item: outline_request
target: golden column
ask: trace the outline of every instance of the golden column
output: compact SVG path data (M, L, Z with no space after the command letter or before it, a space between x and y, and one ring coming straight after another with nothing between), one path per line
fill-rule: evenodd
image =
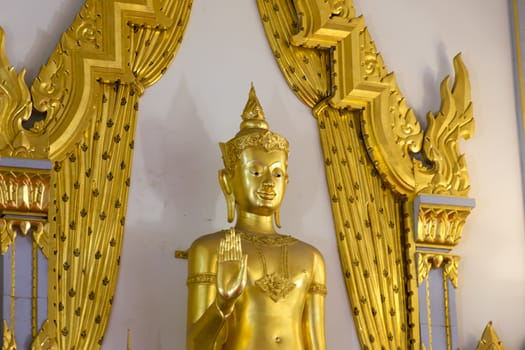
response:
M419 316L421 343L428 349L445 349L450 350L458 348L456 315L455 289L458 285L458 274L459 256L451 254L451 250L459 243L463 227L467 217L474 206L474 200L468 198L436 195L419 194L413 202L413 215L415 230L412 242L415 252L415 263L417 267L417 292Z

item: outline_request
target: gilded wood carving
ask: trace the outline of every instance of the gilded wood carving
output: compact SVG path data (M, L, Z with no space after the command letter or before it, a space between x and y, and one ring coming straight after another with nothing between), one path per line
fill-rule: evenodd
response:
M420 238L413 238L415 228L409 214L411 201L420 193L459 196L468 195L469 184L464 157L458 151L458 138L469 138L474 132L468 75L459 55L454 61L456 76L452 89L448 77L441 85L442 105L439 113L428 113L428 128L423 130L398 87L393 73L388 72L365 26L363 17L356 17L351 1L257 0L263 24L276 60L291 88L302 101L311 107L319 128L342 268L361 343L364 347L415 348L419 345L417 306L413 299L418 277L423 279L431 266L416 267L414 240L441 239L457 243L467 213L458 213L452 230L431 237L419 229ZM33 342L33 348L99 348L110 312L118 268L129 186L135 124L139 98L147 87L159 79L176 52L188 20L192 0L88 0L29 90L23 82L24 73L17 74L9 65L3 49L4 33L0 35L0 156L51 160L54 168L49 175L15 175L18 188L27 188L30 195L19 202L49 216L51 237L43 225L32 233L49 260L49 320ZM7 250L15 235L10 222L0 223L2 249ZM444 266L448 277L457 283L457 260ZM32 105L47 117L28 126ZM15 346L5 325L4 346ZM1 190L2 195L17 197L16 191L6 187ZM28 225L22 221L16 224L23 230Z
M87 0L70 27L63 35L55 50L34 81L30 93L23 80L24 72L18 74L9 66L4 50L4 33L0 32L0 107L0 152L1 156L52 160L52 170L44 180L32 175L25 183L22 176L14 176L21 185L15 190L1 189L2 196L14 195L23 188L28 188L28 196L20 199L49 218L51 236L38 228L33 235L49 260L48 321L33 342L33 349L100 348L109 317L118 271L129 187L136 117L140 95L161 77L176 54L189 18L192 0ZM28 126L23 124L30 118L32 104L36 110L45 114L45 118ZM3 250L9 243L10 234L2 234ZM9 232L9 223L0 222L3 231Z
M487 324L487 325L483 332L482 336L475 350L503 350L505 349L502 343L496 333L493 326L492 321Z
M423 130L397 85L394 74L388 72L364 23L364 17L356 17L351 0L308 1L274 0L257 0L263 26L275 59L290 87L302 101L310 107L318 124L343 273L353 314L361 344L364 348L420 348L420 343L415 256L416 252L413 200L421 193L455 196L467 196L469 185L465 162L457 147L458 137L469 138L474 131L468 76L459 54L454 60L456 79L452 89L447 77L441 85L442 105L439 113L428 113L428 128ZM461 231L445 233L446 238L460 237ZM461 228L465 217L458 215L459 221L451 224Z

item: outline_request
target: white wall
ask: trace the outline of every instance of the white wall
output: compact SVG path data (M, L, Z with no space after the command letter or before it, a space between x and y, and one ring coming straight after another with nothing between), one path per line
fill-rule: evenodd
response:
M229 139L238 127L250 83L254 82L272 129L285 135L291 141L290 183L282 214L283 230L319 247L326 257L329 277L327 315L328 349L358 348L341 276L315 123L309 112L288 89L273 59L262 30L254 0L196 0L183 44L173 64L163 79L147 91L141 102L132 184L119 283L112 317L103 350L126 349L127 328L131 329L132 349L183 349L185 323L185 261L173 259L173 250L186 248L197 236L226 226L225 208L216 179L216 171L221 165L218 142ZM461 143L471 176L471 196L477 199L477 207L469 217L462 242L455 252L462 256L458 300L461 347L473 350L486 323L492 319L500 336L508 349L524 348L525 300L525 234L512 76L510 36L507 5L502 2L481 2L474 0L409 1L354 0L357 12L364 14L371 33L389 69L395 71L402 91L420 116L440 108L439 83L446 74L453 74L451 59L460 50L470 73L476 121L476 133L473 139ZM50 54L62 31L67 28L82 0L1 0L0 23L7 32L7 52L16 69L27 67L31 79Z

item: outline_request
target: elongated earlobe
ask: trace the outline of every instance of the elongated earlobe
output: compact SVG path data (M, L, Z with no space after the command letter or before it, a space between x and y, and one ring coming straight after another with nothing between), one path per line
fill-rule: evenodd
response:
M227 208L227 219L229 223L230 223L234 221L235 213L235 200L233 195L229 196L225 196Z
M235 217L235 198L232 190L229 184L228 178L225 170L221 169L218 174L219 183L226 201L227 211L227 219L229 223L233 222Z
M275 225L279 228L281 228L280 215L280 211L278 208L274 213L274 217Z

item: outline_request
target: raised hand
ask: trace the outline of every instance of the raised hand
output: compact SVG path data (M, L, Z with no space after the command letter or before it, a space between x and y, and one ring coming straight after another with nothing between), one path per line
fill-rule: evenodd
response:
M217 269L217 294L216 303L218 308L226 318L232 312L236 301L242 293L245 287L247 278L247 255L243 256L240 236L236 233L235 229L231 228L229 233L226 233L225 238L221 239L218 250Z

